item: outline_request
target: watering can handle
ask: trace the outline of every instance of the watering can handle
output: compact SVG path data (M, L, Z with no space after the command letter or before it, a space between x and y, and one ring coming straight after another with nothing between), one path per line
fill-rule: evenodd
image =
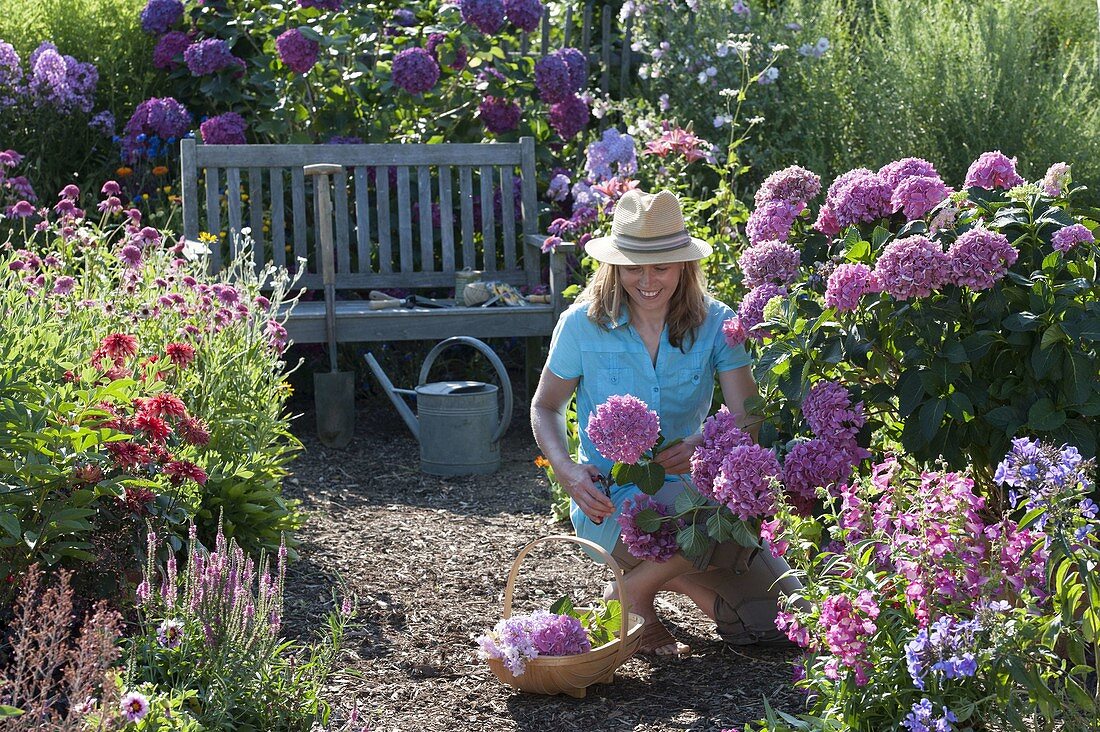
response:
M475 338L466 336L453 336L438 343L428 354L422 366L419 377L419 385L424 385L427 381L431 366L442 351L451 346L462 343L472 346L483 354L493 365L497 373L503 388L504 401L500 424L491 441L496 442L500 439L509 425L512 413L513 397L510 380L503 364L495 353L483 342Z

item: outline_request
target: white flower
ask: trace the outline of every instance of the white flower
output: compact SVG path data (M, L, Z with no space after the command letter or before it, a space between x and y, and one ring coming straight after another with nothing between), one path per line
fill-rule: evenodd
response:
M720 96L730 98L736 98L740 93L740 89L725 88L718 92Z
M209 246L202 242L196 240L184 239L182 253L185 259L189 261L194 261L200 257L211 253Z
M697 79L698 83L703 84L707 84L708 78L706 71L702 71L698 73Z
M747 41L737 41L730 46L741 55L747 55L751 52L752 46L751 42Z
M788 45L780 43L771 44L770 49L775 53L781 53L781 52L789 49Z
M755 117L748 118L747 122L752 125L760 124L764 122L765 118L761 116L753 116Z

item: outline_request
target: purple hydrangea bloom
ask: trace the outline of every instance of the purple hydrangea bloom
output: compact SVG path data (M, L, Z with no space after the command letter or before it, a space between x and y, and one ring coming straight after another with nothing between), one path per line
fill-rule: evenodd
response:
M319 47L318 43L304 36L299 29L295 28L286 31L277 37L275 44L278 53L283 63L295 73L305 74L317 63Z
M852 406L849 392L843 385L834 381L821 381L813 386L803 401L802 408L803 415L815 436L825 439L836 441L854 438L866 422L861 401Z
M806 204L801 202L793 203L782 200L768 200L754 210L746 223L746 233L750 243L754 245L769 240L784 242L788 239L791 227L799 214L805 209Z
M1016 159L1007 157L999 151L992 151L981 154L978 159L971 164L966 175L964 186L968 188L975 187L986 189L1000 188L1007 189L1023 184L1025 180L1016 173Z
M416 16L414 12L405 8L401 8L394 10L391 20L395 25L402 27L411 27L416 25Z
M1096 239L1090 230L1082 224L1074 224L1069 226L1063 227L1054 233L1052 237L1052 245L1054 249L1064 253L1069 251L1075 247L1078 243L1093 243Z
M613 395L597 407L586 427L586 434L603 457L615 462L634 464L656 444L659 434L659 418L656 412L649 409L645 402L631 395Z
M315 7L322 10L328 10L337 11L342 8L342 0L298 0L299 6L303 8L310 8Z
M501 97L497 97L489 95L479 104L479 115L486 130L494 134L502 134L513 130L518 126L522 113L520 106L514 101Z
M862 296L867 293L875 291L876 287L874 281L872 271L867 265L860 263L844 263L837 266L828 279L825 300L827 306L842 312L850 312L856 309Z
M535 66L535 83L541 99L548 103L554 104L562 101L573 93L569 67L568 63L559 54L553 53L545 56L538 61Z
M745 250L740 257L738 263L744 275L744 282L747 287L754 288L767 282L782 285L790 284L797 275L800 264L800 253L793 247L788 244L775 241L764 241Z
M940 178L933 164L921 158L910 157L888 163L877 172L889 184L892 189L896 188L899 183L908 178L913 177Z
M874 276L881 290L900 300L905 300L911 297L925 297L937 290L950 280L951 268L948 258L939 245L923 236L916 235L896 240L885 247L875 266Z
M113 113L108 110L103 110L94 115L88 122L88 127L94 131L108 137L114 134L116 123Z
M966 286L973 290L982 290L990 288L1005 275L1018 258L1018 251L1012 247L1005 235L982 228L974 228L962 234L950 247L947 254L951 269L951 281L958 286Z
M894 212L901 210L909 220L921 219L950 195L950 190L939 177L931 177L911 176L901 180L896 186L891 197L891 208Z
M122 144L123 157L128 162L135 162L140 156L143 144L138 138L142 136L156 135L164 140L181 137L186 134L191 125L191 116L181 103L170 97L158 98L152 97L139 104L124 129Z
M702 429L703 442L693 453L691 460L691 471L692 481L699 490L707 495L712 495L714 490L713 485L725 456L735 447L752 444L752 438L737 425L735 417L724 404L719 411L704 421Z
M531 32L537 29L543 16L543 7L540 0L504 0L503 5L506 16L520 31Z
M245 133L248 125L242 116L234 112L229 112L206 119L200 126L200 131L204 144L246 144Z
M1070 178L1070 166L1064 162L1059 162L1051 165L1046 172L1041 183L1044 192L1049 196L1055 197L1063 195L1066 191L1066 185ZM2 85L2 72L0 72L0 85Z
M755 195L755 203L759 206L768 201L784 201L791 204L807 203L819 194L821 189L820 177L811 171L797 165L793 165L774 172L767 177Z
M868 223L887 216L892 212L891 201L892 190L888 182L878 174L868 171L860 173L858 168L855 175L847 174L836 181L829 191L830 206L835 215L837 223L841 229L853 224ZM843 179L843 184L837 186Z
M774 515L776 509L775 496L771 481L779 479L781 469L774 452L755 444L734 446L724 457L712 485L713 493L709 496L724 504L741 519L746 520Z
M416 47L403 50L395 56L392 67L392 76L394 84L411 94L422 94L433 88L437 82L441 72L436 59L425 48Z
M572 47L565 47L555 52L555 55L562 59L568 67L569 71L570 84L573 90L577 92L583 91L587 85L588 71L588 63L587 58L584 53L577 49Z
M816 487L831 488L847 480L857 462L869 453L859 448L852 439L836 440L816 437L809 440L798 442L786 456L783 466L782 479L791 503L800 514L811 515L816 498Z
M630 176L637 172L636 146L633 138L629 134L621 133L614 127L608 127L602 134L600 139L589 144L586 150L585 171L590 179L597 182L605 181L617 176Z
M468 51L464 44L455 49L453 61L452 59L448 67L456 71L464 69L468 60ZM442 33L432 33L429 37L425 47L437 60L437 64L439 59L437 50L447 39L446 35Z
M216 73L232 66L243 67L244 62L234 56L225 40L218 38L207 38L187 47L184 52L184 59L191 74L196 77Z
M172 70L182 65L181 57L190 44L187 34L181 31L171 31L160 37L153 53L153 64L155 68L166 70Z
M484 34L491 35L497 32L504 23L505 14L504 3L500 0L460 0L460 10L463 21L475 27Z
M736 316L725 321L723 325L723 332L728 344L735 346L744 343L747 338L762 340L770 335L765 331L752 329L763 322L763 311L765 307L774 297L787 295L786 289L772 283L765 283L753 289L747 294L738 307Z
M549 112L549 121L550 125L562 139L570 139L580 133L587 125L590 119L590 111L586 102L580 97L576 95L570 95L560 102L551 105Z
M141 26L144 31L151 34L163 34L182 19L184 12L184 7L181 0L149 0L140 15Z
M584 627L576 617L552 613L533 625L531 632L532 641L541 656L562 656L586 653L591 650L591 645Z
M827 203L820 208L819 215L812 228L829 237L836 236L840 231L840 226L830 205Z
M679 521L662 521L657 531L650 533L643 530L636 525L636 516L644 510L651 510L663 517L670 515L666 507L645 494L639 494L625 501L617 521L622 529L620 536L631 555L644 560L664 563L677 553L678 548L676 537Z

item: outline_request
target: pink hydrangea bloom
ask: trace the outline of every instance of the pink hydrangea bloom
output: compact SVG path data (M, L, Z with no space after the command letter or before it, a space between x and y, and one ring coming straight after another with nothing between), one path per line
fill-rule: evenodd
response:
M888 163L879 169L878 173L894 190L902 180L912 177L938 178L940 177L933 164L921 158L909 157Z
M821 192L821 181L819 176L808 169L795 165L774 172L766 178L755 196L755 202L758 207L768 201L784 201L791 204L807 203Z
M746 234L751 244L756 244L770 240L785 242L789 236L791 227L799 214L805 209L806 204L802 202L792 203L781 200L769 200L758 206L750 215L746 225Z
M783 466L782 479L788 494L788 499L797 512L805 516L812 515L818 486L833 490L850 477L853 467L869 454L850 439L833 440L817 438L797 443L786 456Z
M844 263L837 266L828 278L825 299L826 305L842 312L851 312L857 308L860 300L865 293L876 291L872 271L868 266L861 263Z
M881 289L900 301L912 297L926 297L949 281L951 270L949 259L938 244L923 236L915 235L896 240L885 247L874 269L874 275Z
M319 46L317 42L308 38L297 28L290 28L277 37L275 42L277 51L283 63L294 72L300 74L306 74L316 63L318 58Z
M936 206L946 199L950 195L950 190L939 177L926 177L912 176L901 180L894 189L891 199L891 207L893 211L903 211L907 219L913 220L922 218Z
M973 290L982 290L990 288L1005 275L1018 258L1018 251L1012 247L1005 235L982 228L974 228L964 233L952 244L947 253L951 268L951 279L957 286L966 286Z
M719 411L704 421L702 429L703 442L694 452L691 459L691 473L693 482L700 491L707 495L713 495L713 482L718 473L725 455L735 447L748 445L752 443L751 437L737 426L735 417L724 404Z
M1052 245L1054 249L1064 253L1069 251L1075 247L1078 243L1093 243L1095 240L1094 236L1090 230L1082 224L1075 224L1061 228L1055 232L1052 238Z
M1040 186L1048 196L1056 197L1065 194L1066 185L1070 178L1070 166L1064 162L1059 162L1051 165L1046 172Z
M744 284L751 289L768 282L780 285L790 284L797 275L800 262L800 252L788 244L776 241L764 241L748 248L742 253L738 261L744 275Z
M661 516L669 516L667 508L646 494L638 494L625 502L617 520L622 530L620 536L631 555L644 560L662 563L668 561L678 550L676 535L682 521L662 521L659 529L655 532L646 532L636 525L636 516L644 510L653 510Z
M562 101L551 105L548 116L550 125L561 138L565 140L571 139L581 132L588 124L590 119L590 111L587 103L579 95L573 94L568 96Z
M843 228L853 224L868 223L890 215L892 189L885 179L874 173L868 172L851 176L835 191L831 187L829 194L833 200L829 201L831 209L835 214L838 225Z
M985 189L992 189L996 188L1009 189L1024 183L1024 179L1016 173L1016 158L1009 158L999 151L984 152L971 164L966 175L964 186L968 188L973 187L979 187Z
M837 381L820 381L813 386L803 401L802 408L803 415L815 436L829 440L840 440L853 438L865 424L862 401L851 405L851 397L847 389Z
M583 626L577 618L571 616L552 614L532 624L531 635L533 644L542 656L562 656L586 653L591 650L591 644Z
M769 336L768 332L751 329L763 322L763 311L766 305L776 296L786 295L786 289L771 283L764 283L751 290L742 301L735 317L727 320L723 325L723 333L728 343L734 346L739 345L749 338L760 340Z
M711 497L726 505L734 514L745 520L774 515L776 509L775 494L772 481L779 478L781 470L774 452L755 444L736 446L726 454L714 479Z
M827 236L832 237L838 234L842 230L830 205L827 203L821 207L818 217L813 226L814 229Z
M588 422L586 433L602 456L615 462L635 465L643 454L652 449L657 441L659 433L659 418L656 412L649 409L645 402L631 395L613 395L598 407Z
M749 338L749 333L744 326L740 317L735 315L723 322L722 329L725 340L731 346L735 346L742 345Z

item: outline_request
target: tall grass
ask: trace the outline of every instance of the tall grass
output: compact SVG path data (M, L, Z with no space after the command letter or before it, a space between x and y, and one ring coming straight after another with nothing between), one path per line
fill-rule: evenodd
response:
M860 165L872 167L909 154L933 160L949 182L959 185L970 162L985 150L997 149L1020 158L1024 177L1038 178L1049 164L1062 160L1073 163L1075 180L1091 184L1093 201L1100 198L1100 98L1096 66L1096 9L1091 0L1049 0L1043 3L1020 3L1013 0L982 0L973 3L930 0L789 0L777 15L785 22L800 20L808 37L827 36L833 47L818 64L790 64L781 80L782 93L749 152L760 173L797 162L830 176Z

